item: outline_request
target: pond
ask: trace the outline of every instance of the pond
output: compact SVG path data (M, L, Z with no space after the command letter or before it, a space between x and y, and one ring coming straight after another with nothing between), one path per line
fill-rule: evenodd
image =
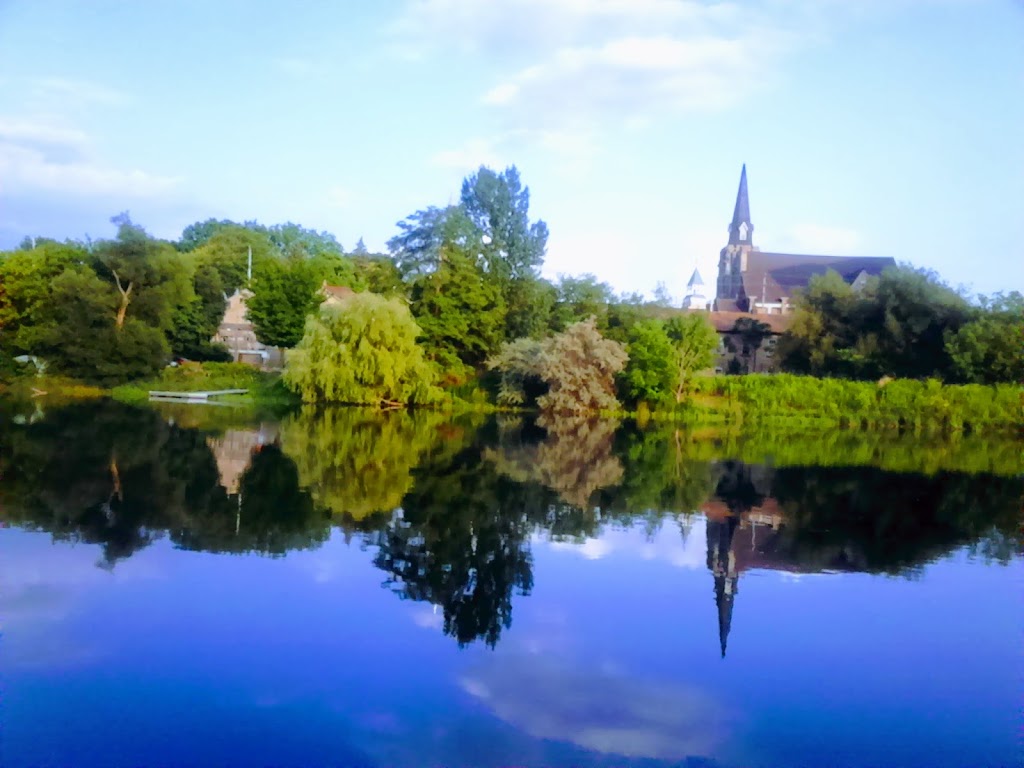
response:
M6 766L336 765L341 766L987 766L1020 764L1022 677L1022 445L968 437L950 443L891 435L700 435L662 426L576 421L537 424L511 419L324 409L255 422L229 408L186 406L158 411L102 402L16 411L0 405L0 609L1 763Z

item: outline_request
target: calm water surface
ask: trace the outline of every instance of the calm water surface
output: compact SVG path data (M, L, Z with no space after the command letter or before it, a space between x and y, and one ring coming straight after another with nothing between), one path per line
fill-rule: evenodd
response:
M324 410L248 424L228 409L151 411L106 403L34 410L0 409L0 763L6 766L338 765L343 766L527 765L536 766L1008 766L1021 764L1024 625L1020 445L940 445L894 437L721 442L670 430L600 422L533 425Z

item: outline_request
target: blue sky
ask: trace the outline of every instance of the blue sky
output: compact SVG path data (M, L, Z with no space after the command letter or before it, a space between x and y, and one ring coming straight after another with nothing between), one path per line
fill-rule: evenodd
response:
M692 2L685 0L441 0L354 2L191 0L141 2L0 0L0 246L11 246L27 234L56 237L109 236L109 217L124 209L157 236L176 237L187 223L212 216L272 223L288 220L333 232L348 249L361 235L372 249L382 249L398 220L417 209L457 199L461 178L480 165L517 165L532 194L531 214L548 222L551 232L545 274L592 272L621 290L650 291L660 279L680 298L694 265L713 284L718 251L725 242L741 164L748 166L755 243L765 250L895 256L980 292L1024 289L1024 140L1024 4L1011 0L753 0L749 2Z

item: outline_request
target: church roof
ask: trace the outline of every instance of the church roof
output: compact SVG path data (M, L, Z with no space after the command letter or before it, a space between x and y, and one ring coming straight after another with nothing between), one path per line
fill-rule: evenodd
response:
M823 274L829 270L836 271L845 282L852 283L863 271L872 276L879 275L885 268L897 265L892 257L853 257L775 253L752 250L747 255L746 269L743 274L743 282L746 295L759 301L776 302L783 297L792 297L794 291L805 288L813 276Z
M698 270L696 268L692 275L687 284L687 287L692 287L696 285L703 286L704 282L701 277Z

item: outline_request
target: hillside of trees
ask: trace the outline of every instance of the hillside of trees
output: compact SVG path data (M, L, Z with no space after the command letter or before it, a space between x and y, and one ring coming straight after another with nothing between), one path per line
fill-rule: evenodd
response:
M60 242L27 238L18 249L0 254L0 378L16 369L13 359L29 355L50 373L105 386L154 377L177 357L199 362L228 360L227 350L210 341L224 315L227 298L241 287L251 292L247 311L261 343L290 349L284 381L304 401L387 405L430 404L452 394L475 393L506 406L536 406L555 412L674 407L692 397L697 375L711 366L718 337L701 314L674 311L662 285L651 302L638 295L620 295L591 275L545 280L541 275L549 235L546 223L529 218L529 193L514 166L499 172L483 167L463 181L458 204L420 209L399 222L386 254L368 252L361 240L347 252L333 235L289 223L269 226L212 219L187 226L176 242L153 238L125 212L111 219L118 229L114 239ZM857 293L832 272L816 279L798 301L793 326L778 345L783 370L806 375L875 381L887 377L984 384L1024 381L1024 298L1018 292L973 301L947 286L933 273L902 267L888 271ZM324 282L368 294L339 307L320 309Z

